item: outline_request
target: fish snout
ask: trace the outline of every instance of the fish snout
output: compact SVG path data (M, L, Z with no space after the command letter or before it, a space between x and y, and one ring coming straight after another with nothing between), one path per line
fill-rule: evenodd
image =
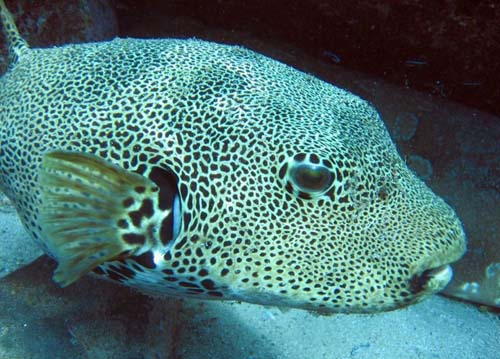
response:
M446 286L451 280L453 276L453 271L450 265L443 265L438 267L425 270L423 272L414 274L410 280L410 292L416 295L422 293L426 293L430 292L433 293L438 292L445 288Z
M409 285L410 292L416 296L423 296L426 294L431 294L436 293L444 289L453 278L453 271L451 265L462 257L466 250L466 236L462 225L458 217L454 216L449 222L449 228L448 235L446 239L441 238L440 242L448 244L442 247L439 252L419 265L410 278Z

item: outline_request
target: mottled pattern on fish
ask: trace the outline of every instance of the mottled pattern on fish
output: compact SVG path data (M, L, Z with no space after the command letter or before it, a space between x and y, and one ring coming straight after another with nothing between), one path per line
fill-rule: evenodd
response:
M377 112L369 103L348 92L247 49L196 40L163 39L159 40L118 39L108 42L26 50L0 81L0 186L14 202L28 232L53 256L58 257L40 224L40 211L43 207L39 175L44 154L56 150L93 154L123 169L150 179L159 186L155 208L146 201L129 205L130 213L110 224L118 229L142 225L162 203L170 209L176 195L180 199L179 210L167 212L151 225L159 236L153 246L139 255L108 261L94 269L94 273L142 290L180 296L231 299L320 310L369 312L391 309L414 302L442 288L445 282L433 283L428 271L455 261L462 255L465 245L462 227L453 210L434 194L404 165ZM173 227L176 221L181 223L178 233Z

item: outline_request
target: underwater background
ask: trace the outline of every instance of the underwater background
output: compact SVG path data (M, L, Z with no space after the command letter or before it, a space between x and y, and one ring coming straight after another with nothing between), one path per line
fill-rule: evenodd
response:
M379 111L400 151L410 165L429 186L455 208L464 224L468 239L468 252L460 262L454 265L455 277L445 293L454 298L465 298L467 303L436 296L409 308L377 315L339 315L320 317L298 310L285 311L246 304L210 302L147 297L129 289L86 278L68 289L60 290L50 280L54 264L44 256L33 262L41 253L30 243L8 201L2 198L0 210L0 312L0 358L378 358L500 358L500 319L494 304L500 297L500 93L498 85L500 75L500 14L495 1L450 1L431 4L424 1L328 1L123 1L66 1L6 1L18 21L19 29L33 47L104 40L116 37L195 37L224 43L239 44L284 62L352 92L373 103Z

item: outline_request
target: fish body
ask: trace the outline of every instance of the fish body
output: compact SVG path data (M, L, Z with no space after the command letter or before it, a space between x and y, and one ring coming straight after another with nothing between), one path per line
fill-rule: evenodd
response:
M453 210L410 171L399 156L377 111L367 102L350 93L272 59L243 48L192 39L117 39L107 42L63 46L44 49L30 49L20 37L2 0L0 0L2 19L11 47L11 68L0 80L0 187L13 202L27 231L59 264L53 279L65 287L88 272L149 292L209 299L228 299L330 312L372 312L388 310L414 303L443 288L451 277L450 263L460 258L466 248L463 227Z

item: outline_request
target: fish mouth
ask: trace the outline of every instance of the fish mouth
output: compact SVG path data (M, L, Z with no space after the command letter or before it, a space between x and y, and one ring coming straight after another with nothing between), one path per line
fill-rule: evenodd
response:
M445 264L431 269L425 270L423 272L415 274L410 280L410 290L413 294L424 293L433 293L438 292L445 288L446 286L451 280L453 276L453 270L449 264Z

